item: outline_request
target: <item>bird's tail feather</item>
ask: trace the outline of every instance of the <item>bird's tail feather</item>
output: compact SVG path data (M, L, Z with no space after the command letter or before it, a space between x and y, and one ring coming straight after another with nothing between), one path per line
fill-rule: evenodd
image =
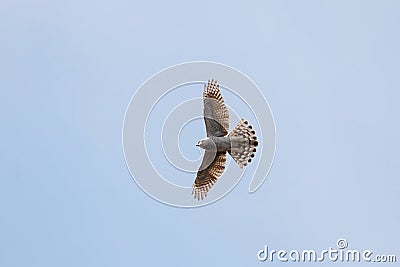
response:
M255 136L255 132L246 120L241 119L235 128L230 132L228 136L230 137L231 141L231 149L229 153L238 165L242 168L248 164L254 157L254 152L256 152L256 148L258 145L257 137Z

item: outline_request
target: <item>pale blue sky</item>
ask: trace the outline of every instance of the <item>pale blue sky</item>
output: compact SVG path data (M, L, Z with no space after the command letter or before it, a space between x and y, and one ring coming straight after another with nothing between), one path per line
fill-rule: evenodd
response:
M342 236L348 240L350 249L369 249L382 254L396 254L400 258L399 202L400 198L400 144L399 137L400 3L396 1L264 1L238 4L231 1L165 1L161 3L121 1L20 1L3 0L0 4L0 118L2 123L0 161L0 266L263 266L271 264L258 262L256 254L265 244L275 249L326 249ZM268 100L275 118L277 133L277 148L275 162L267 180L256 194L248 195L247 190L250 179L244 179L227 197L210 206L190 210L169 207L151 199L133 182L125 165L121 141L122 121L128 103L137 88L150 76L168 66L192 60L210 60L230 65L242 71L257 83Z

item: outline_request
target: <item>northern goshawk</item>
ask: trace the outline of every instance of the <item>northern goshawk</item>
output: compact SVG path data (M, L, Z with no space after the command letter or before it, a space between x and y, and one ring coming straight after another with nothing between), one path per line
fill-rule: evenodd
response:
M238 165L241 168L245 167L252 159L258 145L257 137L255 136L255 132L246 120L241 119L235 128L228 134L229 126L229 113L222 96L217 81L211 80L204 86L203 99L204 108L203 113L206 129L207 138L200 140L197 145L205 150L204 156L193 185L193 192L194 198L200 200L207 196L207 193L224 171L226 160L226 152L228 152Z

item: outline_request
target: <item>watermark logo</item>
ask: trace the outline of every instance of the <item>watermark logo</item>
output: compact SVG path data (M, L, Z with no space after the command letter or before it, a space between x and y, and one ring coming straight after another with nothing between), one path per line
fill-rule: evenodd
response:
M265 262L267 261L272 262L276 261L281 262L321 262L325 261L338 262L367 262L394 263L398 261L396 255L382 254L376 254L371 250L367 249L363 250L353 249L348 249L348 244L347 239L341 238L336 241L336 248L330 247L327 249L318 251L311 249L299 250L294 249L289 251L285 250L277 250L271 249L267 246L257 252L257 257L259 261Z
M162 167L165 161L183 174L191 174L193 181L201 163L201 157L194 160L189 159L183 154L180 139L190 125L197 122L203 121L203 101L202 96L204 84L211 79L217 79L221 88L222 94L230 94L238 100L227 103L231 121L231 130L241 118L241 110L236 110L238 101L250 110L253 117L252 123L256 130L258 139L260 144L257 148L257 154L252 163L255 167L252 174L252 179L249 186L249 193L253 193L260 187L267 176L272 165L275 152L275 125L271 111L265 97L253 81L236 69L222 64L211 62L190 62L169 67L156 74L143 83L133 96L126 111L123 126L123 147L126 164L133 178L142 190L155 199L169 205L179 207L195 207L204 205L214 202L229 193L240 180L246 169L241 169L237 166L227 166L223 175L217 182L204 200L200 202L192 198L192 186L183 186L170 181L176 178L176 174L163 173ZM170 95L180 99L180 103L175 103L168 111L167 117L161 118L159 107ZM163 149L152 158L152 150L158 147ZM155 133L159 136L157 140L153 137ZM154 145L158 140L161 145ZM189 97L181 99L185 94ZM190 144L195 147L195 143Z
M337 247L340 249L344 249L348 247L348 244L346 239L342 238L338 239L337 243Z

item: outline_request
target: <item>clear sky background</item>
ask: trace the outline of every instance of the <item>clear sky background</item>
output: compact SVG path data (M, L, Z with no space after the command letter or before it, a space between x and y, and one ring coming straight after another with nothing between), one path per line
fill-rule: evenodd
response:
M400 3L396 1L267 1L235 3L231 1L164 1L160 3L125 1L17 1L1 0L0 5L0 147L0 266L266 266L272 263L258 261L256 253L266 245L273 249L325 249L336 246L337 238L346 238L351 249L370 249L379 254L396 254L400 261L399 201L400 197L400 131L399 120L400 78ZM251 77L266 95L274 115L277 129L277 149L274 165L265 183L254 195L246 192L251 179L245 179L226 197L211 206L195 209L173 208L159 203L143 193L131 178L124 161L121 140L123 116L130 99L140 85L153 74L168 66L192 60L210 60L233 66Z

